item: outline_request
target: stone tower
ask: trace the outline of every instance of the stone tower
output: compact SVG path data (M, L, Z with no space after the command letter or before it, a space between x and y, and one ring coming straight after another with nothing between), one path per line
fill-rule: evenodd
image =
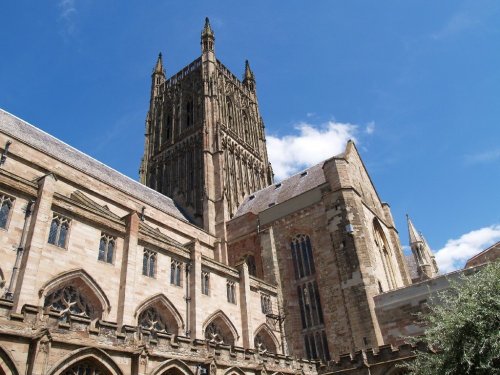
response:
M407 214L407 219L409 235L409 242L415 261L417 268L418 276L420 280L428 279L437 276L439 271L433 254L423 235L417 231L409 216Z
M201 56L177 73L167 78L165 73L161 53L152 74L150 106L146 120L145 147L140 170L140 179L142 183L172 198L194 223L220 238L219 256L221 261L225 261L225 223L231 218L246 195L272 183L273 175L268 159L263 123L257 101L255 79L247 60L242 82L215 57L215 36L207 17L201 36Z

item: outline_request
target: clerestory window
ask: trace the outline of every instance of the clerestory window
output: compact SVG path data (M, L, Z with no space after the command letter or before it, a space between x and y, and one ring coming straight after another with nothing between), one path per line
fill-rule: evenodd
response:
M69 226L71 220L61 215L54 213L49 232L48 243L49 243L62 248L66 248L69 230Z
M113 262L116 243L116 237L103 233L101 233L98 256L98 260L108 263L112 264Z
M172 285L181 286L181 285L182 263L176 260L172 260L171 263L171 267L170 282Z
M144 276L147 276L153 278L156 276L157 252L152 250L144 249L143 256L143 268L142 272Z
M205 271L202 271L201 276L201 285L202 293L205 295L209 295L210 285L210 273Z
M229 281L229 279L226 283L227 301L231 303L236 304L236 299L235 284L233 281Z

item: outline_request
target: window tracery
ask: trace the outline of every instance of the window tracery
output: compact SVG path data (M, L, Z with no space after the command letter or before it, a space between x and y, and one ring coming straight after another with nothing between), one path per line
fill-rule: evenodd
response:
M172 285L181 286L181 282L182 266L181 262L176 260L172 260L171 263L171 267L170 282Z
M168 328L166 324L156 308L150 307L141 313L139 317L139 326L146 329L157 332L168 332Z
M114 253L115 249L116 237L111 236L104 233L101 233L101 237L99 247L98 260L103 261L109 263L113 263Z
M144 276L146 276L154 278L156 275L156 270L157 252L151 250L145 249L144 248L143 257L143 268L142 272Z
M82 361L73 366L69 369L65 370L61 375L108 375L108 371L104 371L101 367L90 361Z
M212 322L206 327L205 332L205 339L212 343L219 344L227 343L227 341L224 336L221 329L220 328L215 322Z
M62 248L65 248L67 243L67 238L69 230L70 219L67 218L58 214L54 213L49 232L48 243L49 243Z
M67 320L68 315L72 314L90 318L94 316L94 308L81 293L78 289L70 285L57 290L54 292L46 296L45 300L44 307L53 309L59 312L61 320Z

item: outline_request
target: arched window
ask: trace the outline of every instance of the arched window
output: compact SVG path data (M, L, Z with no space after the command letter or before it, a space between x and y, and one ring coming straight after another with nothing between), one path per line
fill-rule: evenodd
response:
M185 121L186 127L189 127L193 125L194 119L194 110L193 101L192 99L188 99L185 106Z
M251 143L251 137L250 133L248 117L245 111L243 111L242 114L243 129L244 135L244 141L248 143Z
M99 246L98 260L103 261L109 263L113 263L114 252L115 248L116 238L105 233L101 233L100 245Z
M48 242L49 243L59 247L66 248L67 237L69 229L69 225L70 221L69 219L58 214L54 213L50 228Z
M4 195L0 195L0 228L4 228L4 230L7 226L14 199L14 198Z
M60 320L66 321L69 315L76 315L94 319L96 316L96 310L93 305L89 303L86 297L80 291L80 290L70 285L68 285L55 291L46 296L44 306L45 307L59 312L60 316Z
M181 286L182 265L181 261L173 260L171 262L171 269L170 282L172 285Z
M227 97L226 98L227 116L228 123L228 127L234 128L234 106L232 101L229 96Z
M294 264L295 278L298 279L314 274L315 272L314 260L313 259L311 242L309 236L305 235L297 235L291 242L291 248L293 263Z
M210 273L206 271L202 271L201 276L201 285L202 293L205 295L209 295L210 287Z

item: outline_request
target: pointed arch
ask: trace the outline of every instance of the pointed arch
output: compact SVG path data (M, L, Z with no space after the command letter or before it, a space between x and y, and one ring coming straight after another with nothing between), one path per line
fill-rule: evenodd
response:
M12 358L9 353L0 346L0 372L1 374L3 370L5 374L19 375L19 371L18 371L14 361Z
M94 362L97 365L103 368L111 375L123 375L123 374L119 367L107 353L102 350L97 348L85 347L86 348L81 348L74 351L64 358L56 363L47 373L49 375L60 375L64 371L81 362L86 361Z
M239 335L236 328L227 315L223 311L219 309L210 315L205 321L203 325L203 332L205 336L206 334L207 327L213 323L217 324L222 331L222 333L226 335L228 340L233 342L228 342L225 344L235 344L238 339L239 339Z
M73 269L75 270L66 271L45 283L39 290L40 304L43 305L44 301L48 294L58 289L67 285L71 285L81 289L89 295L87 297L98 303L100 312L102 314L101 319L104 319L106 315L110 312L111 306L108 298L102 289L92 276L90 276L84 269Z
M184 375L194 375L193 371L190 368L186 363L179 359L170 359L166 361L157 366L150 374L151 375L162 375L166 372L174 369L179 371Z
M263 323L255 330L254 335L254 343L259 336L262 341L263 346L264 345L266 350L273 353L278 353L279 347L279 342L277 338L270 328L266 323Z
M162 293L157 294L152 296L140 303L134 314L134 318L138 319L141 314L148 309L158 307L162 307L159 309L157 309L162 315L166 321L167 325L173 329L172 333L179 334L180 330L184 330L184 323L181 315L171 301ZM166 310L167 314L164 314Z
M225 371L224 375L246 375L246 373L240 368L235 366L230 368Z

